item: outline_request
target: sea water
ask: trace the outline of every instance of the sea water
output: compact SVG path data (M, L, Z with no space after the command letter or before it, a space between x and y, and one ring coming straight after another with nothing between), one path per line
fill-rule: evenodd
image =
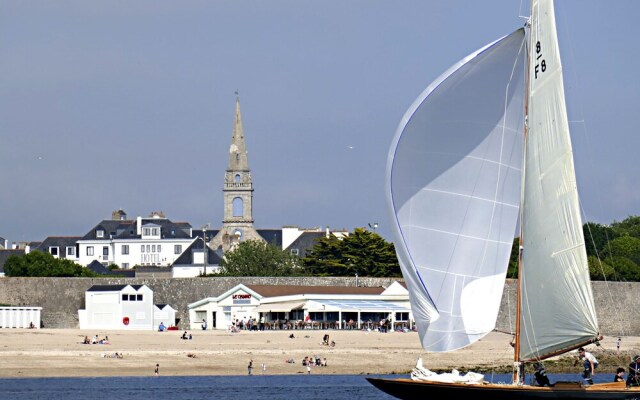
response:
M44 399L48 400L67 399L73 400L98 399L126 399L167 399L176 400L199 399L243 400L252 399L285 400L322 400L326 399L335 400L376 399L389 400L394 398L377 389L367 382L365 377L400 378L407 378L407 375L315 375L264 375L242 376L177 376L69 378L14 378L0 379L0 398L5 399ZM579 381L583 379L578 375L564 374L560 375L549 374L551 381ZM495 375L487 374L484 379L494 382L511 382L511 375L499 374ZM613 374L597 374L594 378L595 383L613 381Z

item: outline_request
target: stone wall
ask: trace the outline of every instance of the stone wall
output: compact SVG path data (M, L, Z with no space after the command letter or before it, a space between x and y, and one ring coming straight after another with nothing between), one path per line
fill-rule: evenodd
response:
M0 278L0 304L15 306L38 306L43 307L41 316L43 325L48 328L78 328L78 310L85 308L85 291L94 285L145 284L154 291L154 304L168 304L177 310L176 318L180 319L181 329L188 325L188 304L210 297L217 297L240 283L247 285L309 285L332 286L355 286L355 278L302 278L298 277L266 278L253 277L249 278L223 277L197 278L150 278ZM397 279L386 278L357 278L360 286L388 286Z
M240 283L247 285L257 284L266 285L293 285L354 286L355 278L302 278L298 277L268 278L246 278L224 277L196 278L148 278L0 278L0 304L15 306L42 306L42 321L46 328L78 328L78 309L84 309L85 290L96 284L145 284L154 291L154 303L159 304L169 304L177 310L176 318L181 320L181 328L186 327L188 323L187 305L207 297L216 297ZM593 289L600 326L603 334L610 336L623 335L640 336L640 310L636 302L640 288L640 283L602 282L593 282ZM515 325L515 281L507 281L495 329L506 332L512 332ZM380 286L388 287L395 279L389 278L365 278L359 277L358 284L371 287Z

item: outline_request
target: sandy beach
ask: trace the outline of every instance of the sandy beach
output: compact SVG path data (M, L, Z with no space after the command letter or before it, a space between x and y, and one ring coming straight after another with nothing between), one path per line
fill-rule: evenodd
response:
M296 374L308 373L301 360L306 356L316 356L327 359L327 367L313 367L311 374L359 374L406 373L413 368L418 357L423 354L425 366L432 369L448 369L454 367L503 367L512 363L511 335L495 332L469 347L455 352L435 354L424 354L419 344L417 333L306 330L227 333L215 331L189 331L193 336L193 340L181 340L182 331L157 332L141 331L86 331L74 329L1 329L0 334L0 377L85 377L108 376L153 376L156 363L160 365L160 375L247 375L247 363L253 358L254 374ZM109 337L110 344L81 344L85 336L91 337L97 334L99 338ZM623 350L640 348L640 338L623 338ZM337 343L333 348L321 345L324 333ZM615 350L615 338L605 338L602 348ZM123 358L109 358L116 353L123 354ZM286 363L287 359L293 359L296 363ZM288 337L292 333L296 336L292 339Z

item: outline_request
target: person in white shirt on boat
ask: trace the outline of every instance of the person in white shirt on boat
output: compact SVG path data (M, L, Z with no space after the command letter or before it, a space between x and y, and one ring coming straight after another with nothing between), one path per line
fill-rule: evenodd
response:
M583 364L584 366L583 378L590 384L594 384L592 378L595 374L595 370L599 364L595 356L589 352L586 352L584 348L579 348L579 358L584 360Z

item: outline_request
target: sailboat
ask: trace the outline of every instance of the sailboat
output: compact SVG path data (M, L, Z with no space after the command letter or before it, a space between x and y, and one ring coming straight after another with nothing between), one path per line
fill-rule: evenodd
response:
M589 276L565 101L561 63L552 0L532 0L531 15L525 26L469 55L454 65L426 88L405 114L394 137L388 158L386 190L396 250L407 286L421 344L426 352L454 351L478 341L495 328L515 231L520 217L520 246L514 349L514 378L512 384L475 383L451 383L406 379L368 379L374 386L398 398L413 399L422 396L460 396L473 399L640 399L640 388L626 388L624 383L586 385L581 382L542 387L525 384L524 366L597 342L601 339Z

